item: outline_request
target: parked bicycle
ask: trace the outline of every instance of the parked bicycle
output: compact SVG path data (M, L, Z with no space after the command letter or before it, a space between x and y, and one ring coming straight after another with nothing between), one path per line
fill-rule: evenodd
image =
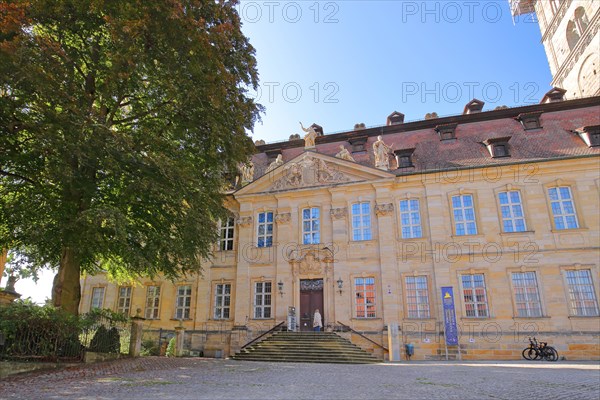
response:
M548 346L547 342L538 342L534 336L533 340L530 336L529 341L530 343L528 347L523 350L522 355L524 359L531 360L535 360L537 359L551 361L558 361L558 352L552 346Z

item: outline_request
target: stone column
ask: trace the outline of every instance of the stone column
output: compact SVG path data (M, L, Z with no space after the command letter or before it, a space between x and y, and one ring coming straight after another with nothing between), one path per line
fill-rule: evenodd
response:
M175 337L176 341L175 346L175 356L180 358L183 354L184 339L185 329L183 326L177 326L179 327L175 327Z
M130 344L129 351L129 355L132 357L136 357L140 356L141 349L142 335L142 324L145 319L139 316L135 316L131 318Z

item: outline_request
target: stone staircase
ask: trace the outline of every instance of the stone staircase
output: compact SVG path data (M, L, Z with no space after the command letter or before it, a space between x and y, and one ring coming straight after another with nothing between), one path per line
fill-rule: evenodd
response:
M326 363L358 364L377 363L381 361L354 345L349 341L333 333L325 332L277 332L263 341L255 343L243 349L231 358L238 360L283 362Z

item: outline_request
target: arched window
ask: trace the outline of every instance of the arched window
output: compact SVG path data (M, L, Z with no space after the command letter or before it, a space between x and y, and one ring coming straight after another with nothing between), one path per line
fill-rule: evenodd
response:
M577 43L580 37L576 24L571 20L568 24L567 27L566 36L568 45L570 50L573 50Z
M583 35L589 24L589 21L583 7L579 7L575 10L574 15L574 19L575 23L580 35Z

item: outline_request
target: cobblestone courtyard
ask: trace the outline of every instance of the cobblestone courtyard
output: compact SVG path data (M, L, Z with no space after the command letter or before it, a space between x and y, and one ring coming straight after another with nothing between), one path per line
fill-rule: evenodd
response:
M132 360L127 359L54 371L31 373L0 380L0 399L264 399L455 399L600 399L600 368L598 363L588 362L416 362L396 364L356 365L272 363L206 359L173 359L149 357Z

